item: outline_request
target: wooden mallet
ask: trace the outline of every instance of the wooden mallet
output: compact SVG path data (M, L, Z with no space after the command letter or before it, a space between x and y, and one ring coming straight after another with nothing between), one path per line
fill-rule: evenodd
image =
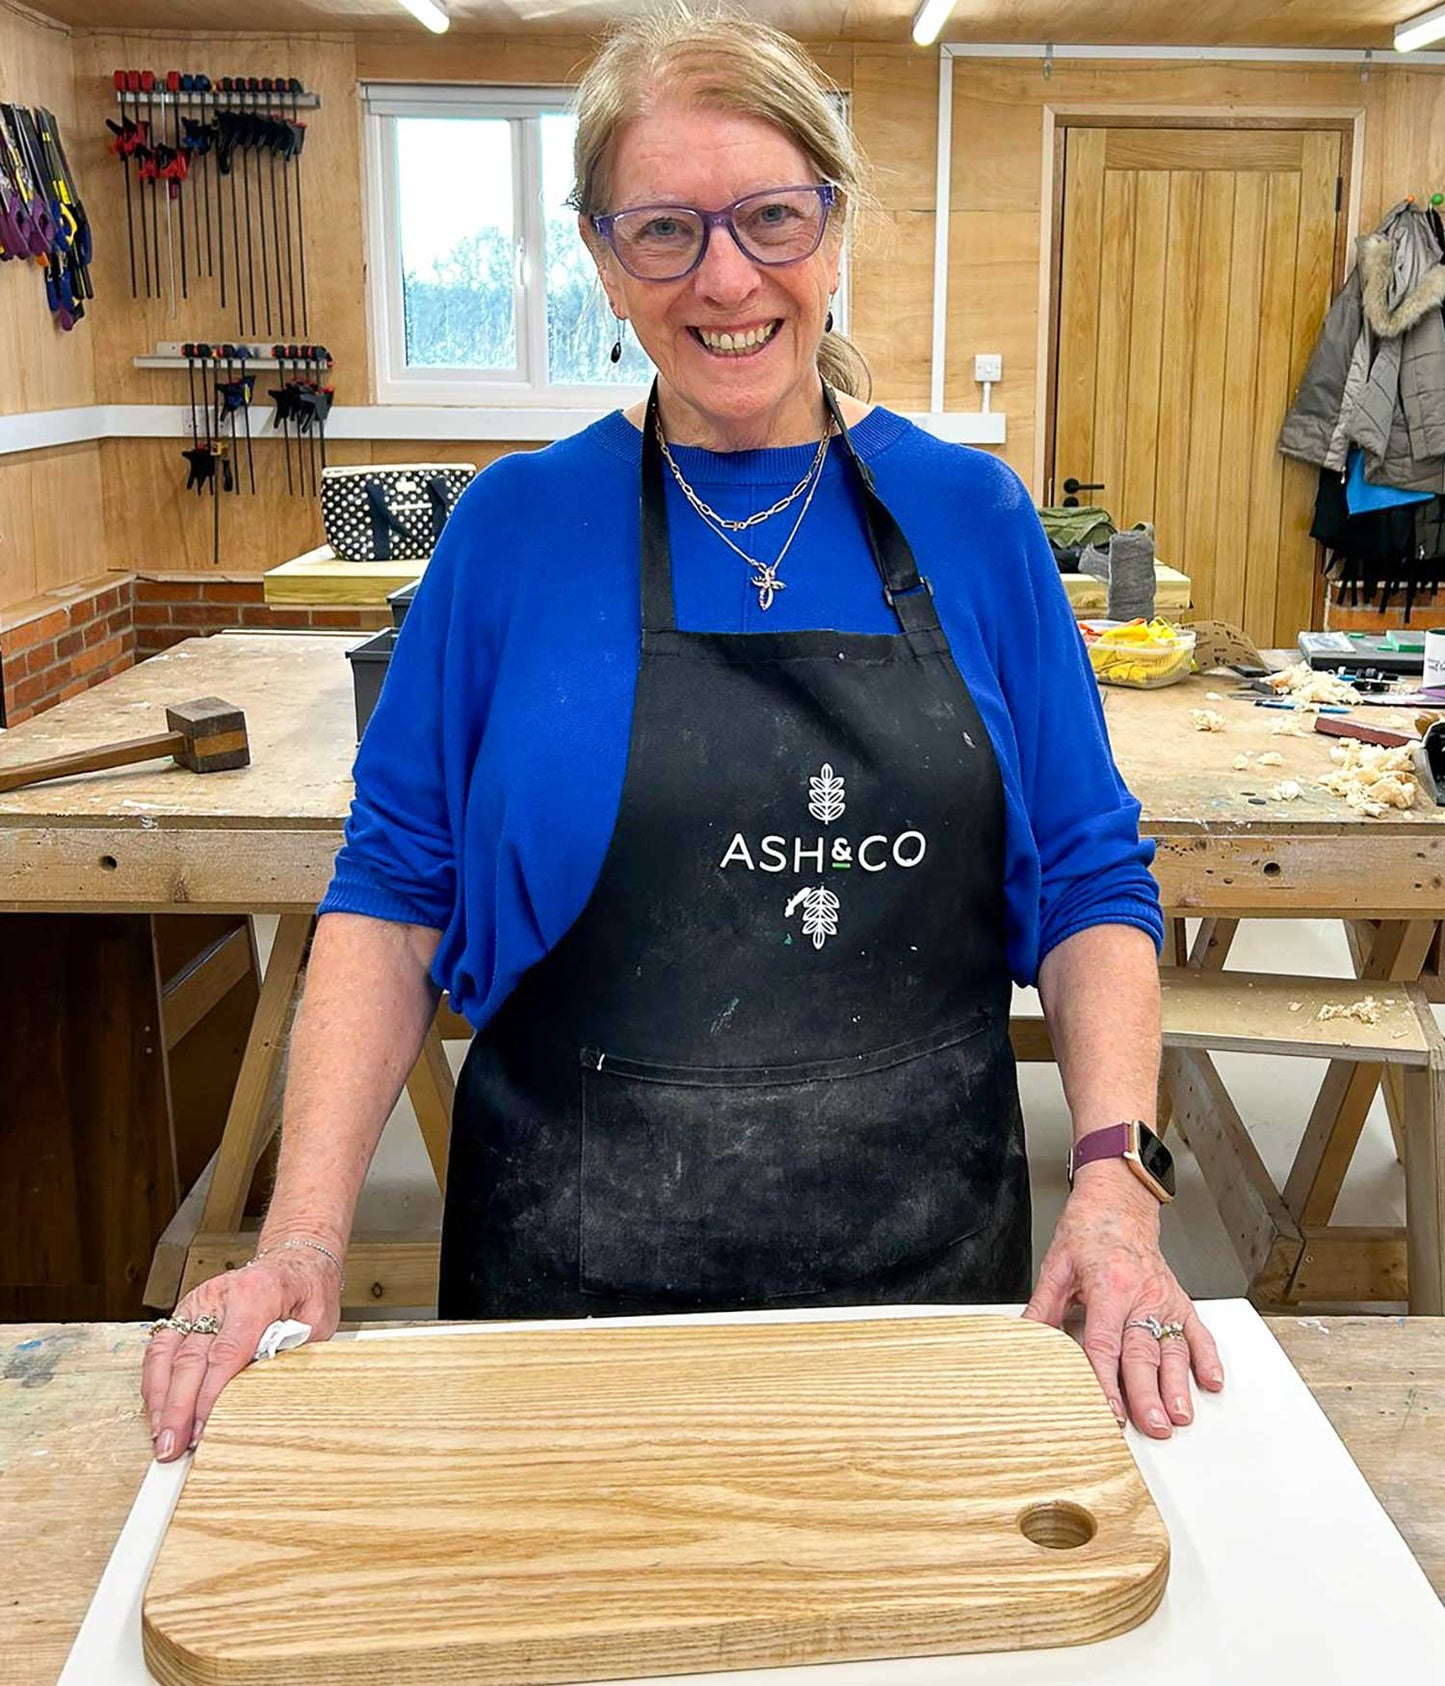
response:
M199 774L248 766L250 759L244 712L216 697L206 697L166 709L168 732L129 740L106 747L73 753L0 772L0 794L58 778L132 764L171 754L179 765Z

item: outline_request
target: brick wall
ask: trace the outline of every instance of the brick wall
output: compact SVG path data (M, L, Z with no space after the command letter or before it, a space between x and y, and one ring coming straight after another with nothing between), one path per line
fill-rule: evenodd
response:
M60 603L47 600L18 607L0 615L0 684L3 688L3 724L14 725L133 665L138 658L133 614L134 582L133 577L111 575L67 589Z
M3 725L16 724L182 640L235 628L377 630L392 624L388 606L320 608L266 605L260 578L113 573L0 613L0 687L3 691Z
M135 623L138 659L144 659L184 639L234 628L259 629L378 630L391 624L390 612L385 604L375 607L310 608L293 605L269 605L264 602L262 579L208 575L198 579L194 573L171 575L147 573L135 577Z

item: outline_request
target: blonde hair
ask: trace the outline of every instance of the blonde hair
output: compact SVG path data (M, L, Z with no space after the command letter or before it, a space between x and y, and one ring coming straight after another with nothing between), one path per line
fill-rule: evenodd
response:
M700 106L762 119L786 134L805 153L821 177L836 184L845 229L871 201L867 164L837 106L838 89L794 39L737 11L722 7L699 8L683 0L672 3L614 27L578 86L572 205L584 217L609 210L610 168L616 137L627 122L646 113L659 96L675 97L680 91ZM825 331L817 352L818 372L833 386L864 401L872 395L872 377L862 353L841 332Z

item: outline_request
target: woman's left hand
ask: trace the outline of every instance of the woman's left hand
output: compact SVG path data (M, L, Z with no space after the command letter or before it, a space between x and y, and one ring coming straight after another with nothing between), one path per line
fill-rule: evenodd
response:
M1045 1257L1025 1317L1059 1327L1074 1303L1085 1309L1083 1346L1117 1420L1123 1425L1127 1413L1141 1431L1160 1440L1193 1420L1189 1371L1211 1393L1222 1390L1224 1377L1215 1343L1159 1252L1159 1203L1119 1160L1081 1167ZM1183 1324L1183 1336L1158 1339L1145 1327L1128 1327L1151 1318Z

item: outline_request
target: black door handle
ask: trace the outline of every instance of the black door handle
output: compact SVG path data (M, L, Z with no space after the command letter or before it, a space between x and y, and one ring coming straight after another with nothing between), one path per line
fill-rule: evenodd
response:
M1104 483L1086 484L1071 476L1063 482L1063 490L1065 494L1062 506L1072 508L1079 507L1078 492L1092 492L1106 489Z

